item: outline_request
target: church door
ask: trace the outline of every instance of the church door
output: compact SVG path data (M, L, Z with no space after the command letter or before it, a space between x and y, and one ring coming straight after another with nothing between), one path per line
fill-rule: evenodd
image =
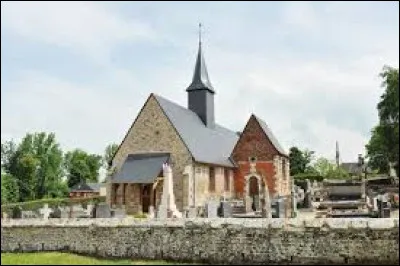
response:
M151 192L152 186L151 184L147 185L148 184L144 185L143 184L142 191L142 212L144 213L148 213L149 211L150 202L151 198Z
M249 182L249 195L252 200L252 207L253 211L259 210L259 186L258 181L256 177L250 177Z

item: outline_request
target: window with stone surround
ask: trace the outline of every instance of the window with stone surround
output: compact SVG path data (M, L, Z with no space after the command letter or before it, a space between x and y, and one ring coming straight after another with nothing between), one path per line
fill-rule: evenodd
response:
M213 167L208 168L210 169L209 174L209 192L215 192L215 168Z
M226 191L230 191L230 170L227 168L223 168L224 170L224 190Z

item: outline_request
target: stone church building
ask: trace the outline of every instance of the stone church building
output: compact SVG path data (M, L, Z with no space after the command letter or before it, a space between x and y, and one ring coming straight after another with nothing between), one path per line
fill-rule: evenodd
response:
M282 197L289 199L290 191L289 162L288 157L264 121L252 114L242 133L230 130L216 123L214 113L214 99L215 91L209 79L202 51L201 41L200 43L192 82L186 90L188 99L188 107L183 107L161 96L151 93L128 131L110 163L111 173L107 179L107 202L112 206L125 208L129 213L148 212L151 205L156 208L161 200L162 186L162 163L169 163L173 171L173 182L177 208L182 211L190 207L201 207L210 199L237 199L252 203L253 209L259 209L262 190L267 188L271 198Z

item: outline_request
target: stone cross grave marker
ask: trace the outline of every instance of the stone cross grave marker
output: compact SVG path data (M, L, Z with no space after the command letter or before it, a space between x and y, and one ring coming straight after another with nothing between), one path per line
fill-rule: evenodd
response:
M45 206L39 210L40 214L44 216L42 218L47 220L49 217L50 213L52 213L52 209L49 208L47 203L43 205Z

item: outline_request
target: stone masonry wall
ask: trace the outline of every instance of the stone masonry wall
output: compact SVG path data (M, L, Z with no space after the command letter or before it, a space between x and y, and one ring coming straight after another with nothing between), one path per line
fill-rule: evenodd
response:
M171 153L172 166L174 183L174 192L178 209L182 211L184 205L183 180L183 172L185 166L192 163L192 160L189 151L164 113L154 96L150 96L142 110L138 115L137 119L125 138L115 156L112 162L112 168L119 169L125 160L128 154L133 153L160 152L167 152ZM110 189L108 189L107 194L109 196Z
M137 220L130 218L124 219L53 219L48 221L42 220L2 220L1 231L1 252L64 251L103 257L147 259L160 259L176 261L234 264L270 264L274 263L299 264L370 264L399 264L399 218L372 219L316 219L310 220L288 219L197 219L161 220Z

